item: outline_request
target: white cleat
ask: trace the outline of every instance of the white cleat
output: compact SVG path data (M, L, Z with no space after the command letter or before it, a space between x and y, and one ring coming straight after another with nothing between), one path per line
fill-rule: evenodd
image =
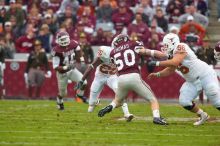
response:
M90 113L94 111L95 107L100 103L100 100L98 98L95 104L96 105L89 105L88 109L88 113L89 111Z
M127 122L133 121L131 120L135 117L134 116L133 114L127 114L129 115L125 115L124 117Z
M89 105L88 110L89 113L93 112L95 108L95 105Z
M209 115L205 112L204 112L200 115L200 119L192 125L196 125L195 126L201 125L206 122L209 118Z

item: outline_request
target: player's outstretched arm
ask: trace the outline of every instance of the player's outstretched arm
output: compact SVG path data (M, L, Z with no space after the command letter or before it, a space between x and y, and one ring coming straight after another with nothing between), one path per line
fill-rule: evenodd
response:
M177 53L179 54L175 54L175 56L171 59L163 61L152 61L148 63L150 66L160 66L169 67L173 67L171 66L175 67L179 66L185 57L186 57L187 53Z
M138 54L148 56L159 58L168 58L166 54L160 51L154 50L146 49L143 47L141 48L140 48L137 50L136 50Z
M155 78L163 77L168 76L173 73L175 72L176 68L174 67L168 67L166 68L161 71L154 73L152 73L148 75L148 79Z

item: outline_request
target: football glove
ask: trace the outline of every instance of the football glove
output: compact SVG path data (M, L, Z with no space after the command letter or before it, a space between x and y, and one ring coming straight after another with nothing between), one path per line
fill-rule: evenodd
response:
M78 82L75 88L77 89L81 89L83 86L84 80L83 82L82 80Z
M159 66L160 62L158 61L149 61L148 64L148 66Z

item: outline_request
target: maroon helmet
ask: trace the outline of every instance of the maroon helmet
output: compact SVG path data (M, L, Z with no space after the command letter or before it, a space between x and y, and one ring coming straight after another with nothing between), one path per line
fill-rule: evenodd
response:
M118 35L113 39L112 43L112 47L113 49L116 48L121 44L125 42L128 42L130 40L128 35L124 34L120 34Z
M57 33L56 36L56 43L63 47L65 47L69 45L70 43L70 38L69 34L65 31L61 31Z
M216 60L220 61L220 41L216 43L214 51L214 56Z

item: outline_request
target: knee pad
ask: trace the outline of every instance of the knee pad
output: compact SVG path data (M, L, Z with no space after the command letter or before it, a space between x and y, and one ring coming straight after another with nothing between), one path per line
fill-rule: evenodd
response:
M195 103L191 103L193 104L188 106L183 106L183 108L187 110L191 110L195 107Z
M192 106L192 100L190 98L186 98L180 97L179 100L179 104L183 107Z

